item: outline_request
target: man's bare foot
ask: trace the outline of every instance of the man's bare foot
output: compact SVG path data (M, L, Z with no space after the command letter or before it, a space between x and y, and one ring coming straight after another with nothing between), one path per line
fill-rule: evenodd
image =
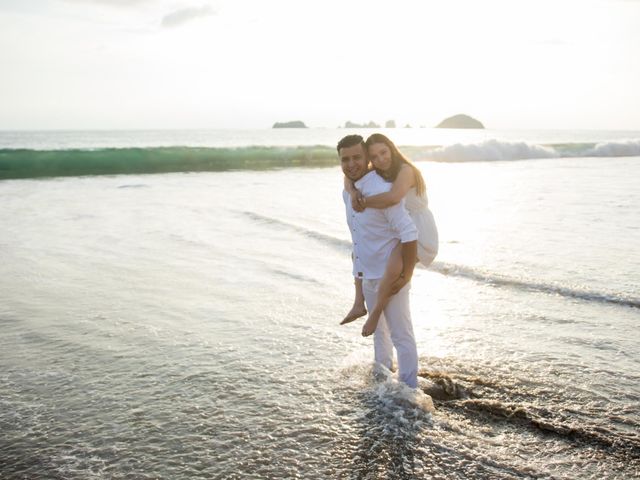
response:
M374 312L376 311L372 312L367 320L363 326L362 331L362 336L365 337L372 335L375 331L380 317L380 313Z
M366 315L367 311L364 305L354 305L350 312L347 315L341 322L340 325L343 325L354 321L357 319Z

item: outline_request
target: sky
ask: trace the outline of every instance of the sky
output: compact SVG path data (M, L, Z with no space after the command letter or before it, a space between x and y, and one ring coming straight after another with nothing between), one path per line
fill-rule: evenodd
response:
M487 128L640 130L640 1L636 0L447 0L336 0L0 0L0 129L270 128L274 122L301 120L309 126L334 128L345 123L394 120L399 125L432 127L448 116L464 113L480 120Z

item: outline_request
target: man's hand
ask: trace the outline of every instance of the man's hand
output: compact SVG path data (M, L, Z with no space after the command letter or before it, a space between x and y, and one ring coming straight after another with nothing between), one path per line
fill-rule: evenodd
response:
M405 285L411 281L411 275L408 275L402 274L392 283L391 288L391 293L394 295L398 293Z
M360 212L364 211L366 202L365 198L360 191L356 189L355 194L351 195L351 199L352 207L354 211Z

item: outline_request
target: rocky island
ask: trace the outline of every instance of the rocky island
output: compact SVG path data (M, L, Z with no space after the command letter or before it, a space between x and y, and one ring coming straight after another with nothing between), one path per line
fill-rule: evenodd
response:
M483 124L479 121L467 115L459 114L445 119L436 126L436 128L456 128L461 129L465 128L472 129L484 129Z
M302 121L296 120L297 121L281 122L275 122L272 128L309 128Z
M349 121L348 121L346 122L345 123L344 128L380 128L380 125L375 123L376 122L371 121L365 124L360 124Z

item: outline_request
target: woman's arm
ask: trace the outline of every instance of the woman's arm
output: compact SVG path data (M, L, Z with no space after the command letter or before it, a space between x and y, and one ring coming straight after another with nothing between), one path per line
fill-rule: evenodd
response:
M351 199L352 207L354 210L359 212L364 210L363 201L364 203L364 198L361 192L357 189L355 187L352 181L345 176L344 179L344 188L347 193L349 193Z
M393 183L391 191L371 196L365 197L364 202L365 208L376 208L380 209L387 208L400 202L415 183L415 177L412 168L408 165L404 164L398 173L398 175Z
M344 177L344 188L346 192L353 196L357 190L351 180L345 176Z

